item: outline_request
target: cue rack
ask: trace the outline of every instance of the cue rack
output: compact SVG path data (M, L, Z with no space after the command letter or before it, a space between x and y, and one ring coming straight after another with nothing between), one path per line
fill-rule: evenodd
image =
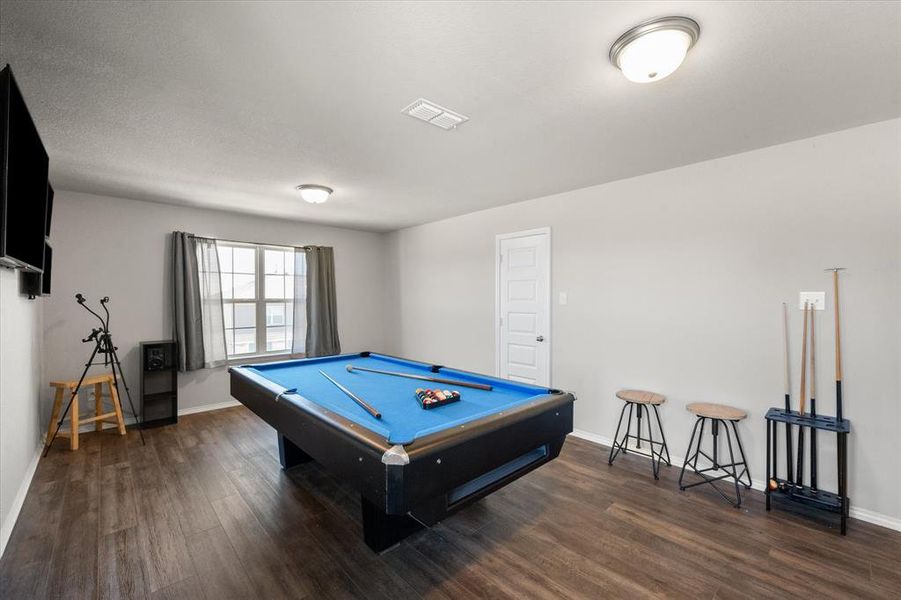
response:
M788 343L787 308L783 304L783 321L785 329L785 391L784 408L770 408L765 417L767 425L767 467L766 510L771 511L771 499L775 498L806 507L840 515L840 535L846 535L850 503L847 490L848 474L847 457L848 451L847 440L851 427L850 421L843 418L841 349L838 275L842 268L825 269L832 272L834 301L836 400L835 417L817 414L815 378L815 344L814 311L805 302L802 347L799 410L792 410L791 399ZM818 433L836 434L836 447L837 491L822 490L818 484ZM780 423L785 427L786 452L784 473L780 477L778 444ZM805 410L808 390L806 384L808 345L810 349L810 411ZM810 472L805 484L804 461L805 451L809 451ZM797 432L797 447L793 448L793 430ZM793 457L793 449L796 449L797 462ZM808 322L811 326L808 343ZM805 444L805 437L810 445Z

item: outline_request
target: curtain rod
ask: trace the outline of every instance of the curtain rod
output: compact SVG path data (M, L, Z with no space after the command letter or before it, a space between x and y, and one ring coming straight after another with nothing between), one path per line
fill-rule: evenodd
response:
M204 239L208 239L216 241L221 241L226 243L230 243L261 246L270 246L268 247L276 246L305 249L317 247L312 245L306 245L298 246L287 244L279 244L255 242L240 240L227 239L211 236L203 236L192 234L188 234L190 237Z

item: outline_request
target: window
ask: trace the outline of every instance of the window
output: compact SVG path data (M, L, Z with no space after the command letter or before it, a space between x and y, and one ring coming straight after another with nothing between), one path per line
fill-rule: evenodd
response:
M295 260L294 249L289 247L242 244L230 242L217 242L221 278L226 345L229 358L249 355L290 353L292 349L295 277ZM301 281L301 290L306 282Z

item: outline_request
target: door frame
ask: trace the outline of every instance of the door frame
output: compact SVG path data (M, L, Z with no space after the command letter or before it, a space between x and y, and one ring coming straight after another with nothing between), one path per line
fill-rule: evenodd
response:
M552 274L553 270L552 249L552 237L551 226L537 228L496 235L494 263L495 267L495 313L494 317L495 339L495 375L500 377L501 369L501 327L500 320L501 298L501 275L500 262L502 241L516 238L542 234L547 235L547 242L548 260L546 294L547 298L547 333L543 334L546 339L548 352L547 371L547 386L551 388L552 368L552 351L553 347L552 320L553 307L552 302Z

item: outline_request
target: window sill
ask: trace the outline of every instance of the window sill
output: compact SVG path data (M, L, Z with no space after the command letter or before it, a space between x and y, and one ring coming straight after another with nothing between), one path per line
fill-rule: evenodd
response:
M284 352L282 353L276 353L256 354L242 355L227 359L224 365L229 366L248 364L254 364L294 359L305 358L305 353L292 354L291 352Z

